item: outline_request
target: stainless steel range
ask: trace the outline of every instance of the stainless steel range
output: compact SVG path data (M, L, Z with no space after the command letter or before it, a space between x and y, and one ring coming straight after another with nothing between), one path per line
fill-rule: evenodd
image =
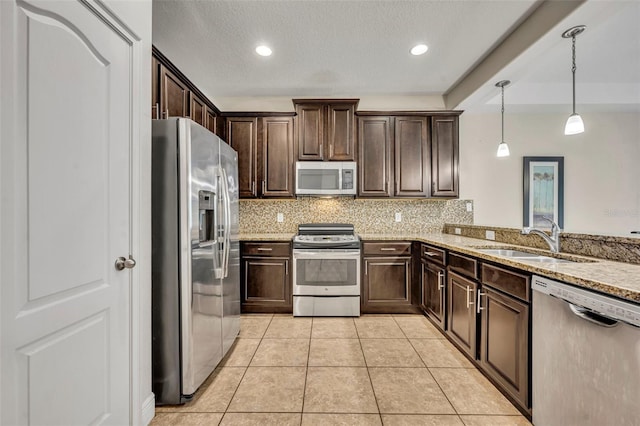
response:
M355 234L353 224L300 224L298 228L298 233L293 240L293 316L360 316L360 282L361 246L359 237Z

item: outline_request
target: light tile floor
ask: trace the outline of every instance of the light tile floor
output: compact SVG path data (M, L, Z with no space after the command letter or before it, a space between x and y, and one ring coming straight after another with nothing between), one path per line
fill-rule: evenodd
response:
M290 315L242 315L240 336L229 353L196 393L192 401L181 406L158 407L151 425L369 425L522 426L530 424L506 398L425 318L419 315L367 315L357 318L294 318Z

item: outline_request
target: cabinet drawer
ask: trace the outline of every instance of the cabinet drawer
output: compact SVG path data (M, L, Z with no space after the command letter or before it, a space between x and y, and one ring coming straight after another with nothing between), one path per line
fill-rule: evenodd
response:
M469 257L464 256L460 254L454 253L449 253L448 260L448 265L450 269L468 277L475 279L479 278L478 277L477 270L477 260Z
M483 263L481 267L482 271L482 283L489 286L526 301L530 301L530 276L525 274L501 268L496 266Z
M446 265L446 251L442 249L431 246L425 244L421 244L421 257L433 262L438 263L442 265Z
M288 257L291 255L290 251L290 243L286 242L242 242L242 256L251 255L274 256L283 257Z
M363 242L363 255L382 255L386 256L399 255L411 255L411 242L406 242L391 241L387 242Z

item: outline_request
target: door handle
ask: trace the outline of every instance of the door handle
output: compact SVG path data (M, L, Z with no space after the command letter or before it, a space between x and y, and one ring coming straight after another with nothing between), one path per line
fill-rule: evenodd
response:
M473 306L474 302L471 301L470 292L472 292L473 291L470 286L466 286L467 305L468 310L472 304Z
M482 293L481 291L478 291L477 296L478 294L477 301L477 306L476 304L477 309L477 313L480 314L481 310L483 310L486 308L481 306L481 297L484 295L486 295L486 293Z
M443 271L439 271L438 274L438 290L441 291L444 287L444 273Z
M115 266L116 270L120 271L126 269L131 269L135 267L136 266L136 262L130 255L128 259L124 257L118 257L115 262Z
M427 251L426 251L423 253L427 256L432 257L439 256L439 253Z
M384 248L380 248L380 251L396 251L396 248L392 248L382 247Z

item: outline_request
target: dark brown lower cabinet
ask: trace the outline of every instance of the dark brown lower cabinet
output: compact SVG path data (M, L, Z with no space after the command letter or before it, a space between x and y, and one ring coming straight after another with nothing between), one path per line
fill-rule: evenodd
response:
M529 310L528 304L494 290L489 287L483 286L479 299L481 306L481 333L480 366L488 375L500 384L503 389L525 409L529 407Z
M447 300L447 333L460 349L468 354L472 359L476 359L477 347L477 319L475 302L476 300L476 293L479 287L478 283L455 273L456 272L448 271Z
M430 262L421 257L421 274L420 274L422 286L422 307L435 324L442 330L445 330L446 284L445 278L446 276L446 270L443 266Z
M412 265L411 256L390 256L388 257L367 257L363 258L364 268L362 282L362 301L361 312L366 313L392 313L415 312L411 301Z
M241 312L246 313L292 313L291 266L290 243L277 243L243 242L241 252Z

